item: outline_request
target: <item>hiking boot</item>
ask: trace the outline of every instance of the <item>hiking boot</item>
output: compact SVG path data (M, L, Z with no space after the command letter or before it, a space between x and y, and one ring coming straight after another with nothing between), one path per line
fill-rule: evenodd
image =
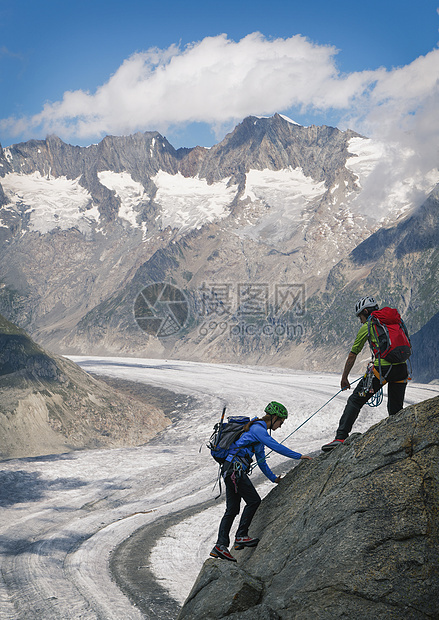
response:
M334 439L333 441L329 443L322 446L322 451L327 452L331 451L332 450L338 446L344 443L344 439Z
M211 557L224 559L235 562L237 561L230 553L225 545L220 545L216 544L210 553Z
M240 550L244 548L245 547L253 547L257 546L259 542L259 538L252 538L248 536L244 536L246 537L236 537L234 547L235 550Z

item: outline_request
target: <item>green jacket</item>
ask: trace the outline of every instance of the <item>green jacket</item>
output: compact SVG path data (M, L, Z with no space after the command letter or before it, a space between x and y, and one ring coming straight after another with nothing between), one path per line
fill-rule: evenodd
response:
M352 347L351 352L357 355L361 352L365 344L368 339L368 327L367 323L361 324L361 326L357 334L356 338ZM384 359L381 359L381 366L390 366L391 364ZM379 364L378 358L373 364L378 368ZM372 332L372 339L376 344L376 337Z

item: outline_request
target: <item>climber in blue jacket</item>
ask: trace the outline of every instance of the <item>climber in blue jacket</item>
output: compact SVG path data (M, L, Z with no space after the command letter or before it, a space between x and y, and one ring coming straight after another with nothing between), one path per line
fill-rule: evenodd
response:
M275 441L268 432L274 431L281 427L288 415L287 409L281 404L273 401L267 405L264 411L266 415L262 419L256 418L247 423L241 436L231 445L227 456L221 470L221 474L224 479L226 488L226 510L220 523L217 542L210 554L213 557L236 561L228 549L230 541L229 535L235 517L239 514L241 498L245 501L246 505L243 511L236 534L234 549L239 550L245 547L255 547L260 539L249 537L248 530L255 513L261 502L261 498L249 478L248 474L254 454L261 470L271 482L279 483L282 478L273 473L266 463L264 446L284 456L294 459L311 459L311 457L300 454Z

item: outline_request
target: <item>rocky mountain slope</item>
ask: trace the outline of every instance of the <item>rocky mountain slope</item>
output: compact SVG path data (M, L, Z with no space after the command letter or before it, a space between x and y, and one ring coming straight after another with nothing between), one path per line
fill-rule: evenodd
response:
M427 382L439 378L438 350L435 325L439 300L439 186L437 186L419 209L396 225L380 229L357 247L331 270L324 290L309 299L310 311L305 319L311 338L311 345L321 351L331 363L336 363L337 355L333 342L343 342L348 346L355 332L357 320L354 316L347 316L354 300L371 293L380 301L398 308L407 324L412 335L413 354L411 360L416 380ZM344 321L334 321L334 317L344 317Z
M139 326L127 312L127 308L134 307L136 296L143 287L154 282L173 282L186 292L193 319L174 335L167 338L149 338L143 353L188 359L232 362L238 359L253 363L288 365L309 370L341 370L359 325L353 311L355 302L362 296L373 294L380 304L398 307L413 336L412 364L415 378L427 382L439 377L438 348L431 322L439 302L438 254L439 242L439 191L437 187L415 212L394 225L379 229L328 270L326 278L322 280L312 276L304 285L290 285L298 276L297 262L303 260L303 252L286 256L277 253L261 255L261 246L247 244L244 251L236 246L234 238L218 241L215 252L211 252L204 232L204 243L187 237L169 248L159 251L137 271L130 283L96 307L82 319L70 341L81 349L88 341L96 350L131 351L139 344ZM254 274L248 291L241 288L242 303L252 302L260 314L240 312L236 306L240 282L246 282L246 272ZM276 291L285 296L285 307L276 308ZM184 277L187 269L193 269L191 283L195 290L186 284ZM207 273L214 282L203 291L203 281ZM360 357L363 362L370 357L367 346ZM420 346L421 330L429 344ZM258 274L265 274L267 284L261 283ZM225 284L221 286L220 276L230 285L226 293Z
M437 272L433 262L430 281L423 266L435 255L437 233L429 240L415 224L428 225L428 216L437 232L437 193L422 206L423 199L434 187L434 174L427 180L408 179L395 189L389 174L380 204L370 198L374 177L385 164L384 147L354 133L327 127L302 127L279 115L269 118L248 117L214 148L175 149L157 131L125 137L107 137L99 144L84 148L67 145L56 137L19 144L0 151L0 311L49 349L64 353L91 353L183 358L197 360L287 364L300 368L339 369L355 330L347 316L360 291L373 292L383 304L398 303L413 334L433 317L431 302L437 292L432 283ZM414 235L418 245L405 243L403 254L388 255L368 251L374 244L394 248L399 234ZM330 312L331 330L323 330ZM156 288L164 282L175 288Z
M353 434L342 447L293 469L263 501L252 525L251 535L262 538L257 548L236 552L238 564L208 558L179 616L179 620L240 619L263 620L284 618L310 620L331 620L336 617L391 620L425 620L438 617L439 583L439 462L439 397L412 406L374 426L365 435Z
M439 333L439 313L436 313L412 338L412 343L415 353L413 356L413 374L417 377L418 381L423 382L438 381L439 373L439 349L437 345L437 338L434 336Z
M159 408L147 405L134 398L128 397L89 375L69 360L49 354L31 340L26 333L0 316L0 459L66 452L74 449L127 446L138 445L147 441L171 422Z

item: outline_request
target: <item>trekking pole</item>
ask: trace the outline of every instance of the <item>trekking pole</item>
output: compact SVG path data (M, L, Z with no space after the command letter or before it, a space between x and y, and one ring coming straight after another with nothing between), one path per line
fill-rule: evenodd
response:
M303 426L313 417L319 412L336 397L343 391L346 391L342 388L327 401L316 411L311 415L279 443L282 444L298 430ZM251 466L250 473L259 462L259 461L257 461ZM359 377L359 378L351 382L351 385L359 381L363 377ZM267 454L265 458L268 458L269 456L274 450L270 450Z
M215 449L218 445L221 437L223 421L225 416L226 409L225 405L222 412L222 414L218 428L218 433L216 441L214 447ZM202 448L204 444L201 444L199 449L199 453L201 453ZM213 448L212 447L211 444L209 447Z

